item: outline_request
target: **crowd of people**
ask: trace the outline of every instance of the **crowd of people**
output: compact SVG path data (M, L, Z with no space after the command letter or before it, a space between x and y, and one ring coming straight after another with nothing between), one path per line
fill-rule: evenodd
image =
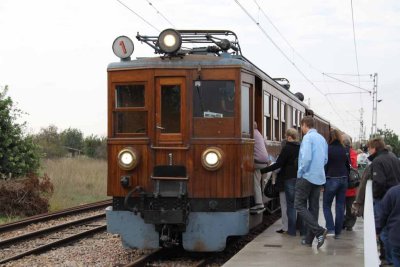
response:
M343 230L352 232L358 216L363 216L366 182L372 180L373 188L374 210L377 237L381 245L381 258L384 264L400 267L400 161L380 137L374 138L369 141L366 147L357 150L353 149L351 137L334 128L330 131L328 141L316 131L314 117L306 116L301 119L301 130L304 135L300 144L297 129L288 129L285 134L286 138L276 162L270 164L267 150L264 141L255 124L255 153L256 167L254 176L256 208L263 207L260 195L262 191L261 180L262 175L273 171L278 173L275 185L279 191L282 215L282 228L276 232L296 237L297 229L302 237L300 244L311 247L315 239L319 250L328 236L339 240ZM362 172L361 181L358 188L349 188L349 176L351 169L356 171L359 166ZM320 195L322 191L323 212L326 224L322 226L318 223ZM335 217L332 212L332 205L335 199Z

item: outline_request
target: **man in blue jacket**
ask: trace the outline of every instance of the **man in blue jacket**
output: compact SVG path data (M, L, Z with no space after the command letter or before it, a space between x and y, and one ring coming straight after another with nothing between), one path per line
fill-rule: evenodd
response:
M390 188L387 192L383 198L381 202L381 212L377 214L376 226L377 234L380 234L382 229L386 226L388 233L388 241L390 245L392 260L395 267L400 267L400 203L400 185L397 185Z
M319 206L320 191L321 186L325 184L326 180L324 167L328 159L328 146L326 140L318 133L314 127L314 118L310 116L305 116L301 121L301 128L304 135L301 145L299 155L297 178L295 193L295 208L303 220L307 229L307 233L305 239L302 240L302 244L307 245L311 247L313 239L316 237L318 242L317 248L320 248L323 244L326 238L327 230L318 224ZM307 201L309 205L307 209Z

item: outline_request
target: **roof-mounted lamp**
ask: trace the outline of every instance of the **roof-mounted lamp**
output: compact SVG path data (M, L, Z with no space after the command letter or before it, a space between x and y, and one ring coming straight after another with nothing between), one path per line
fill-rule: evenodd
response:
M177 52L181 47L182 43L182 39L180 33L173 29L167 29L163 31L159 34L158 41L158 46L161 51L161 52L165 53L170 54Z

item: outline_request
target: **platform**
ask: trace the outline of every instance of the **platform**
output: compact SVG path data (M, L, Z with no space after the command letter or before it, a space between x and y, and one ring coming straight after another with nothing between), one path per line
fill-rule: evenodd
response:
M304 246L300 244L301 240L300 236L292 237L285 234L276 233L275 231L281 228L281 220L279 220L242 249L242 250L222 266L227 267L259 266L268 267L288 267L309 266L311 267L322 266L326 267L331 266L351 266L353 267L364 266L363 219L358 217L356 224L352 231L343 231L339 240L332 237L327 237L323 246L319 249L316 248L316 243L315 239L312 248ZM321 204L319 219L321 226L326 227Z

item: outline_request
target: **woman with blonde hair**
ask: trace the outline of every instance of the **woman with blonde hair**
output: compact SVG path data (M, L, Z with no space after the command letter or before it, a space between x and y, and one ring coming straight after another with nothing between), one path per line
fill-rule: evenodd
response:
M298 130L291 128L286 131L286 142L282 149L280 154L275 163L265 168L261 169L261 173L265 173L273 171L280 168L277 180L277 186L280 192L280 196L282 216L282 229L278 230L277 233L282 233L286 232L292 236L296 236L296 210L294 206L295 187L297 176L298 158L300 147L298 140Z
M346 149L342 137L342 133L336 129L330 131L329 137L328 156L328 161L325 167L326 183L324 187L323 200L323 210L328 232L327 236L333 236L338 239L342 230L344 218L344 211L346 196L345 196L348 184L348 176L350 167ZM331 209L334 197L336 199L335 211L336 216L334 221Z

